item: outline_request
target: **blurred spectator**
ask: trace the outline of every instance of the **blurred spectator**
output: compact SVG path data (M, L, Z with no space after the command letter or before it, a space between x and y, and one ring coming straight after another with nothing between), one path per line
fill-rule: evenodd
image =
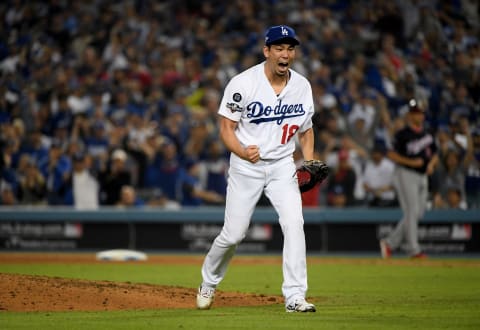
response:
M21 152L29 154L32 158L32 161L37 164L42 163L48 159L49 155L49 149L47 143L45 143L46 138L45 137L40 130L33 130L28 134L25 142L21 148Z
M467 207L465 202L462 197L462 190L460 186L449 185L445 190L445 198L436 201L435 208L440 209L466 209Z
M312 121L315 132L315 143L317 151L319 151L322 159L331 151L340 146L341 140L345 135L344 119L342 115L334 111L322 111L318 112L315 112L312 118Z
M433 205L435 208L440 207L445 204L447 196L448 190L453 187L460 190L461 194L461 200L464 204L466 203L465 196L465 176L461 162L461 157L458 151L454 150L449 150L441 161L438 172L439 182L438 192L434 194L433 199L434 204Z
M425 1L420 4L416 6L418 11L418 15L419 15L417 23L413 28L411 36L412 40L425 39L430 48L431 48L435 51L440 51L441 48L445 41L446 37L443 31L441 22L438 15L435 13L435 9L433 5L427 1Z
M469 163L466 174L466 184L465 189L467 196L467 206L470 208L480 208L480 128L478 127L472 131L472 139L473 149L471 162Z
M327 90L327 83L321 81L312 85L312 91L316 98L314 101L316 103L316 107L317 111L329 110L333 108L337 107L338 103L335 96L332 92Z
M143 109L137 106L132 105L129 110L127 117L127 128L128 132L125 141L126 145L126 149L129 154L134 159L137 170L136 171L135 179L136 186L143 187L145 179L144 176L148 160L148 156L145 149L145 145L147 144L147 138L154 133L153 131L154 127L149 127L143 117L144 116Z
M199 161L199 180L202 187L206 190L212 191L222 196L226 196L228 168L228 160L225 155L225 148L219 140L213 140L213 139L207 142L205 159Z
M103 205L115 205L120 199L120 194L121 188L132 184L132 176L130 171L128 170L126 162L128 157L126 152L121 149L117 149L112 152L109 163L104 165L104 167L99 173L98 177L100 185L100 203Z
M129 103L129 97L128 93L124 88L116 86L116 88L113 93L112 104L107 114L108 117L112 123L119 125L125 125L127 119Z
M199 162L189 161L186 166L184 171L182 171L177 184L178 184L181 196L181 206L195 206L211 204L216 205L223 203L226 197L214 191L204 189L201 185L199 180L200 170Z
M145 205L145 204L144 200L143 200L137 196L136 191L134 187L129 185L125 185L121 187L120 194L120 198L116 204L117 207L123 207L127 208L132 207L141 207Z
M83 137L83 141L87 152L90 155L95 159L105 159L108 157L109 147L108 133L106 129L106 123L100 120L95 120L92 124L87 126L87 134Z
M198 159L205 158L207 151L209 140L208 141L209 133L206 121L201 119L197 119L192 121L191 120L189 132L190 132L187 142L186 140L183 151L184 150L185 155L191 158Z
M69 133L73 127L74 117L67 100L67 96L63 94L60 94L57 99L52 102L52 116L51 120L54 138L55 137L60 140L63 140L69 136Z
M447 196L450 189L460 190L460 200L463 207L467 207L466 184L466 178L467 170L474 159L474 148L472 135L467 117L463 117L458 120L458 125L457 132L454 137L453 142L454 147L446 150L441 159L440 165L436 171L435 175L437 179L438 186L433 197L433 207L441 207L446 204Z
M386 147L382 144L376 144L373 149L371 154L371 158L367 163L362 178L363 184L366 192L366 196L367 205L371 207L391 207L399 205L397 204L393 182L393 174L395 167L392 161L385 157L386 153Z
M456 148L456 145L452 139L451 136L450 128L448 126L444 125L439 127L438 128L436 134L436 142L438 146L438 152L439 156L442 160L448 151Z
M23 154L20 158L19 165L18 167L20 176L19 181L18 199L20 204L27 205L39 205L46 204L46 181L44 177L37 167L33 158L27 154Z
M356 182L356 175L350 164L349 159L348 150L344 149L338 150L338 165L329 176L327 188L327 202L329 206L338 207L355 206L354 190Z
M179 193L177 190L178 186L178 182L183 170L180 162L180 158L178 154L176 145L168 138L161 138L158 145L159 150L152 161L148 164L145 176L145 187L150 188L159 188L165 195L168 199L180 201L179 197Z
M16 198L14 190L10 184L4 181L0 181L0 205L9 206L13 206L18 204L17 198Z
M474 118L477 116L474 111L474 102L472 98L469 94L466 85L463 83L457 83L455 89L454 93L454 98L451 103L447 104L448 109L448 113L450 114L449 122L457 122L463 117L473 121L477 118Z
M153 189L147 200L146 205L150 206L151 207L156 207L168 210L178 210L181 208L181 204L176 201L168 199L163 193L160 189L156 188L158 189Z
M47 186L47 200L49 205L65 205L65 196L67 189L67 184L71 175L72 167L71 161L63 152L62 142L58 140L53 140L50 147L48 159L42 160L42 162L39 166L43 176L46 178Z
M109 109L109 103L111 95L103 90L106 88L97 85L92 88L91 95L91 99L90 108L86 112L90 115L95 119L105 119L108 113Z
M11 189L15 192L18 184L17 179L16 170L13 163L14 159L14 155L18 148L18 142L15 138L6 137L6 140L0 141L0 180L4 181L9 187Z
M177 152L181 153L183 151L183 147L188 139L189 127L186 108L183 105L173 104L168 106L168 114L161 128L160 133L170 139L175 145L177 149Z
M361 178L363 174L363 170L365 166L365 163L369 157L369 153L368 150L348 136L345 136L338 141L338 145L332 150L326 150L329 151L325 154L324 158L328 166L333 170L337 169L340 165L340 155L347 158L346 162L347 162L355 174L354 186L354 190L353 194L355 201L363 201L365 198L365 193Z
M86 92L86 86L82 85L73 89L71 95L67 96L67 105L71 110L73 117L79 116L83 116L88 115L88 111L92 105L90 96Z
M376 108L375 100L376 98L374 94L370 92L364 91L359 99L354 103L351 111L348 115L348 125L350 134L355 141L366 148L371 149L373 145L376 122L378 119L378 112Z
M73 171L71 179L70 193L72 197L72 203L75 208L81 210L93 210L99 208L99 184L96 178L90 173L90 169L92 160L91 156L86 155L82 152L78 152L73 155Z

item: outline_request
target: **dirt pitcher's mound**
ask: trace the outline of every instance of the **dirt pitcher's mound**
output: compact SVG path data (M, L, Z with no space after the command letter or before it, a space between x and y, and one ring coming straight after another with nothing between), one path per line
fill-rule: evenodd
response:
M52 277L0 273L0 311L73 311L126 310L181 308L195 308L196 289L145 284L113 282L107 281L93 281ZM271 304L277 304L282 302L282 297L217 291L215 306L247 306Z

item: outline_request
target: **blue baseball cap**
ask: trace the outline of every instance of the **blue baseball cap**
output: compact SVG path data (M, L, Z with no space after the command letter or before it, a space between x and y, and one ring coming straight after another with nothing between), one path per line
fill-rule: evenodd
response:
M284 43L295 45L299 45L300 43L293 28L285 25L279 25L277 26L273 26L269 28L266 32L265 37L265 45L268 46L273 44L277 44Z

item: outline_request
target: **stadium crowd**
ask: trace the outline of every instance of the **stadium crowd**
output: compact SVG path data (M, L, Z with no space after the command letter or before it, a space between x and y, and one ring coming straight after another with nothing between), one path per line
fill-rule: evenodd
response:
M229 159L217 131L217 109L224 86L233 75L262 60L261 47L265 29L270 25L287 24L295 28L302 43L293 68L308 77L312 84L316 106L314 119L317 157L325 160L333 170L325 184L303 195L305 206L347 207L360 205L378 207L398 205L391 181L393 165L385 156L394 132L402 126L409 98L427 102L427 124L437 140L441 163L430 180L430 208L480 208L480 6L477 0L428 1L408 0L388 1L237 0L171 1L105 1L101 0L73 1L56 0L42 1L11 0L0 3L1 26L0 31L0 185L2 205L72 205L80 209L91 209L104 205L161 207L175 209L186 206L223 204Z

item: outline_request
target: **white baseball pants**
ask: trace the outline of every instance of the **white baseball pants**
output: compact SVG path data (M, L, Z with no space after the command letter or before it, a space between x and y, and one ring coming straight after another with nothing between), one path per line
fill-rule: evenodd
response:
M284 236L283 255L283 281L282 290L286 304L300 297L304 298L307 290L306 252L305 237L303 227L304 223L301 198L295 173L296 168L292 158L288 157L277 161L260 161L255 164L247 162L232 154L230 163L224 223L221 233L215 239L204 261L202 268L203 286L215 287L223 280L228 265L235 252L236 247L244 238L248 228L256 205L263 191L271 202L279 217L279 222Z

